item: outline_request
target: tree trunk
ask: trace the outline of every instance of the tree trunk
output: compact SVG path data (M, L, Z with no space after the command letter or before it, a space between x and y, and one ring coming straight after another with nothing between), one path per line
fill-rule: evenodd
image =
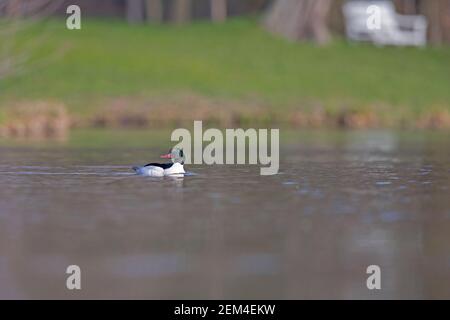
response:
M397 11L398 11L402 14L412 15L416 15L417 13L417 0L394 0L394 4L396 5Z
M146 10L147 20L150 22L157 23L161 23L163 20L163 5L162 0L146 0Z
M173 2L171 15L171 19L174 23L179 24L188 23L191 19L191 0L174 0Z
M142 23L144 20L144 5L143 0L127 0L126 3L127 15L127 19L129 23Z
M407 14L422 14L426 16L428 24L428 37L429 43L437 45L450 42L450 0L431 0L427 1L409 0L394 0L400 13Z
M432 1L431 0L432 4L430 2L433 19L430 26L431 30L431 34L430 36L432 43L438 44L442 44L443 36L441 21L440 17L441 19L440 1L436 1Z
M227 0L210 0L211 6L211 19L215 22L223 22L226 20L227 16Z
M417 10L416 1L414 0L407 0L405 1L404 2L404 8L405 14L413 15L417 14Z
M269 12L265 20L265 24L268 30L273 33L278 34L290 40L296 41L301 40L310 40L320 44L324 44L328 42L330 38L330 34L328 29L327 22L328 15L331 5L331 0L276 0Z
M6 16L10 17L14 17L21 16L23 12L22 11L22 4L20 0L10 0L6 2L5 1L6 11Z
M445 43L450 43L450 0L444 0L444 7L442 13L442 23L443 33L444 39L443 39Z

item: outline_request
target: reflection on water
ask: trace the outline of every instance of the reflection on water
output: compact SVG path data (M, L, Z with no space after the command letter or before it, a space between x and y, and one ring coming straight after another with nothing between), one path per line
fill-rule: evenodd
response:
M146 178L133 175L130 166L148 161L162 150L118 148L110 149L0 147L0 298L450 298L450 139L405 139L386 132L345 133L343 139L291 139L282 145L280 171L277 176L259 176L259 166L189 166L190 175L183 178ZM77 292L65 290L66 266L78 264L82 271L82 290ZM378 264L382 270L382 290L375 292L366 289L366 266Z

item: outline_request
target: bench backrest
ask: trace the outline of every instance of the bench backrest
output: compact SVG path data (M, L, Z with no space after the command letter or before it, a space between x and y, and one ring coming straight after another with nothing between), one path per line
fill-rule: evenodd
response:
M367 10L372 4L378 7L380 11L381 21L381 29L393 29L398 28L398 23L397 23L395 7L391 1L350 1L344 4L343 10L347 25L354 29L357 29L361 31L369 31L367 28L367 21L370 15Z

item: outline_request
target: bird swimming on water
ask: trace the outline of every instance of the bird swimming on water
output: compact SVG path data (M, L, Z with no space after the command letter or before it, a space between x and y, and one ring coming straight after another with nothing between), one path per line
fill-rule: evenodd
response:
M171 159L172 163L150 163L143 166L136 166L132 168L138 175L160 177L164 176L177 175L181 175L185 173L184 168L185 155L184 154L183 149L172 148L169 153L161 156L161 158Z

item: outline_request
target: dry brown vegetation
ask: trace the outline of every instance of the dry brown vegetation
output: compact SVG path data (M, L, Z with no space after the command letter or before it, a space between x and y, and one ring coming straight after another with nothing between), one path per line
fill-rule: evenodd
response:
M450 112L445 109L438 109L436 110L432 110L421 115L417 122L417 127L425 129L429 128L434 129L450 129Z
M202 120L210 124L225 127L250 124L254 125L266 123L274 119L268 109L260 105L250 103L245 105L241 103L226 102L193 95L186 95L177 97L162 99L156 98L151 100L122 97L106 102L105 106L100 108L102 110L95 114L90 121L89 125L96 127L149 127L153 128L170 127L192 123L195 120Z
M446 108L431 108L426 112L416 116L410 112L402 112L402 108L396 108L388 105L372 104L363 107L343 104L337 108L328 109L320 103L302 103L282 108L278 108L256 101L227 101L194 95L185 95L169 98L155 98L151 99L123 97L104 102L104 106L85 125L93 127L120 127L163 128L191 124L195 120L202 120L209 125L214 125L223 128L227 127L246 126L258 127L265 126L277 126L295 128L338 128L361 129L390 127L405 128L436 129L450 129L450 114Z
M31 138L35 139L54 138L62 139L66 137L68 133L70 125L70 119L66 107L62 104L57 102L41 101L26 101L12 105L3 111L3 122L0 126L0 136L6 137L23 138Z
M273 126L293 128L330 128L361 129L389 127L450 130L450 112L444 107L434 107L418 115L398 112L392 117L392 107L381 105L370 105L357 108L349 104L333 109L328 109L320 104L302 104L278 109L257 101L241 102L226 101L188 94L169 98L151 98L121 97L103 101L95 110L101 110L90 115L78 116L69 114L65 105L59 102L43 101L22 101L3 109L0 126L0 136L20 138L65 138L71 127L98 128L172 128L180 126L189 126L195 120L202 120L208 126L215 126L223 128L238 127L262 127Z

